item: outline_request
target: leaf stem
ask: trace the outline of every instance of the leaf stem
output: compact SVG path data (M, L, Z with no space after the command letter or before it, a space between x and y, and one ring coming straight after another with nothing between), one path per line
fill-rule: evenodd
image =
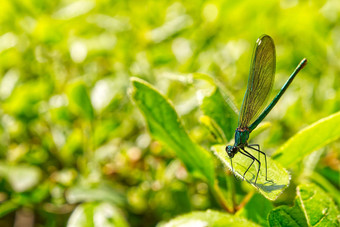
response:
M214 187L213 186L212 191L216 199L224 210L225 210L229 213L234 213L235 211L234 206L230 206L224 197L222 192L219 187L218 184L217 180L215 180Z
M230 200L232 203L233 209L235 208L237 204L236 203L236 199L235 194L236 196L235 187L235 179L236 179L232 172L231 172L226 176L227 186L229 193Z
M236 211L241 209L247 204L254 194L255 191L253 190L249 192L243 199L241 203L237 206L236 205L236 209L235 207Z

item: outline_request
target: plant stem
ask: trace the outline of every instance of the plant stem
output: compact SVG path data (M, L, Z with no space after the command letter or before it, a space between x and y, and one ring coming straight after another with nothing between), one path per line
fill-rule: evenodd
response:
M235 187L235 176L231 173L226 176L227 186L229 193L228 192L230 200L232 202L233 210L236 206L236 201L235 194L236 196Z
M241 203L237 206L236 205L236 209L235 207L236 211L241 209L247 204L254 194L255 191L253 190L247 194L243 199Z
M219 187L218 184L217 180L215 180L214 186L212 190L215 197L223 209L227 211L229 213L234 213L235 211L234 207L232 205L230 206L224 197L222 192Z

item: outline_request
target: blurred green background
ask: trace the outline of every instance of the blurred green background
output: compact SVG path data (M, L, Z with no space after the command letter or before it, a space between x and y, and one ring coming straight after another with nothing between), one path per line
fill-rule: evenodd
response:
M190 175L171 150L165 148L158 142L150 138L142 116L128 96L131 76L137 76L151 83L172 101L191 137L199 144L209 144L209 133L199 122L200 112L194 89L186 84L188 74L198 72L205 73L219 80L232 96L238 110L241 105L246 86L253 47L259 35L269 34L276 44L277 63L276 76L272 96L278 91L296 66L303 57L308 58L308 65L297 77L284 96L266 119L272 123L271 127L257 136L257 141L268 155L301 129L318 120L340 110L340 2L336 0L320 1L304 1L292 0L272 1L192 0L188 1L120 0L74 1L6 0L1 2L0 13L0 101L0 226L9 226L72 226L92 226L96 222L94 216L107 217L117 226L151 226L192 210L221 209L208 188L206 183ZM313 154L321 159L315 163L315 171L331 178L331 184L339 190L339 156L340 142L338 141ZM282 204L293 205L294 181L291 187L275 205ZM297 182L309 181L301 168L292 173ZM244 182L236 181L240 192L237 196L241 198L250 190Z

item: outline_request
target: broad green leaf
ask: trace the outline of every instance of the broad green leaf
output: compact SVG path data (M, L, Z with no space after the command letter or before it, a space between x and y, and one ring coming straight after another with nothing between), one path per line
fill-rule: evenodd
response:
M339 226L340 222L339 217L340 213L330 196L317 186L313 184L304 184L297 187L297 200L301 208L305 215L307 222L309 226Z
M281 206L270 212L269 219L270 226L339 226L340 223L338 218L340 214L336 206L332 200L327 194L314 184L306 184L297 186L297 195L295 201L295 205L292 207L285 206Z
M306 128L302 130L292 137L282 146L277 150L272 158L279 162L286 167L292 167L296 163L312 152L321 148L340 137L340 112L339 112L328 117L322 119L318 121Z
M268 199L275 200L283 191L289 184L290 176L287 171L278 163L273 160L267 156L267 164L268 178L269 182L265 180L265 159L263 155L260 155L261 168L259 174L256 185L254 184L256 175L257 175L258 165L255 161L248 171L245 176L245 180L246 180L259 190L260 193ZM223 164L231 170L233 169L234 174L239 178L243 179L243 175L246 170L250 165L252 161L250 158L248 158L240 153L237 153L232 160L233 168L231 167L231 163L229 158L225 150L225 145L216 145L212 147L214 153ZM256 157L259 155L255 153L248 149L247 151L252 154Z
M93 120L94 118L94 112L92 104L87 90L83 82L79 81L73 83L68 87L67 92L68 98L70 103L70 107L75 113L80 115L84 117L88 120Z
M131 96L134 101L143 114L147 123L147 125L152 136L156 139L160 141L170 149L174 150L179 159L185 164L189 171L190 171L194 174L204 178L208 181L210 185L213 185L214 179L214 172L213 161L208 152L192 141L183 126L178 116L173 107L166 98L161 95L158 91L149 84L142 80L137 78L132 78L132 89Z
M238 120L238 113L234 105L231 100L215 82L212 78L207 75L199 73L194 74L194 78L199 85L197 94L201 102L200 106L204 114L212 119L217 123L224 133L226 139L229 140L233 138L235 129L236 129Z
M70 217L68 221L67 226L72 227L102 227L100 226L114 227L118 226L121 227L125 227L129 226L127 222L122 214L120 210L113 205L109 203L105 202L106 203L85 203L78 206L73 212Z
M220 212L211 210L209 210L202 212L192 212L175 218L166 223L160 223L157 227L178 227L195 226L201 227L205 226L214 227L222 227L227 226L240 227L244 227L259 226L259 225L240 217L230 215L230 214Z
M238 216L243 217L254 222L259 224L262 226L267 226L267 218L269 213L273 208L273 207L272 203L261 195L259 194L254 194L247 204L235 214Z
M275 227L284 227L288 226L293 227L308 227L307 222L303 212L297 204L297 202L296 201L294 207L282 206L276 208L270 212L268 219L269 225Z

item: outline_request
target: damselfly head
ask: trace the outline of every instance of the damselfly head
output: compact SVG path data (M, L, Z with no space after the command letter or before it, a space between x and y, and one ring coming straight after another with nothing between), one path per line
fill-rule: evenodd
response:
M238 152L238 148L235 146L231 146L230 145L226 146L226 149L225 149L227 153L230 158L233 158L236 153Z

